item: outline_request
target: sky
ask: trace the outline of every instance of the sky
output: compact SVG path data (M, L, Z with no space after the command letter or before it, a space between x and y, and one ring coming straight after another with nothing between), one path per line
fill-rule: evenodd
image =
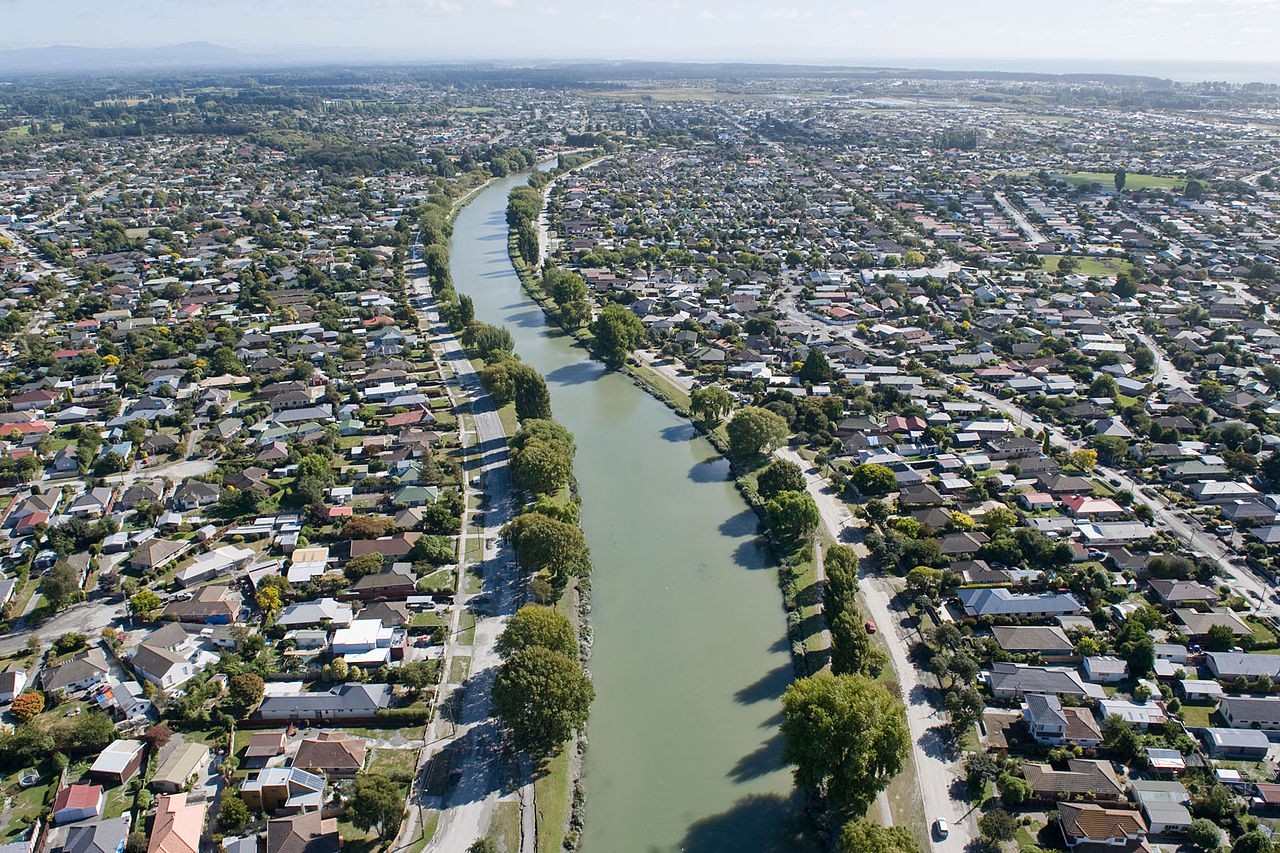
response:
M1280 0L829 0L387 0L0 0L0 48L39 47L58 44L92 47L144 47L203 40L247 51L281 55L297 48L331 48L335 57L422 61L554 59L654 59L700 61L807 61L856 65L887 59L1078 60L1099 63L1098 71L1136 60L1181 63L1188 61L1264 62L1280 59L1274 45L1280 29Z

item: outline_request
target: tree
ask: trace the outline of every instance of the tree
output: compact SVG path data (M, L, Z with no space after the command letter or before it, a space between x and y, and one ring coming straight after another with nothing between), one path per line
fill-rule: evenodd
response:
M1015 807L1026 801L1031 796L1032 792L1030 785L1023 779L1009 774L1002 774L998 777L997 784L1002 802L1007 806Z
M376 539L386 534L391 526L388 519L370 515L354 515L344 523L342 530L342 537L349 539Z
M1005 506L1000 506L989 509L982 517L983 526L988 533L993 535L1001 531L1016 527L1020 522L1017 512Z
M504 659L525 648L540 647L559 652L573 659L578 655L578 643L575 630L569 619L553 608L536 605L525 605L510 617L502 633L498 636L495 648L500 656Z
M1070 463L1082 471L1089 472L1093 471L1096 466L1098 459L1098 455L1097 451L1090 449L1084 449L1075 451L1070 454Z
M1219 652L1226 651L1235 645L1235 637L1229 625L1212 625L1207 634L1206 648L1210 651Z
M807 487L803 471L800 466L788 460L776 459L760 471L757 477L757 490L762 499L768 500L784 491L805 492Z
M501 407L512 401L515 394L515 383L507 364L503 362L497 362L486 365L477 372L482 383L493 399L496 406Z
M566 486L572 474L573 455L559 442L548 442L534 436L511 451L510 466L513 479L522 486L537 494L557 494Z
M615 302L605 306L589 327L594 338L593 347L596 354L609 366L615 368L625 363L629 354L640 346L644 340L645 328L639 317L632 311Z
M811 384L819 384L829 382L834 375L826 354L818 347L811 348L799 373L799 378L804 382Z
M901 827L882 827L866 819L859 819L845 824L840 833L838 849L840 853L919 853L919 847L909 830Z
M993 809L980 816L978 821L981 834L984 839L990 842L1002 842L1012 840L1017 830L1017 821L1006 811L1002 809Z
M497 714L511 731L516 747L534 756L550 755L576 731L584 726L595 694L591 681L577 661L559 652L539 646L532 646L512 653L500 667L492 689L493 702Z
M366 831L375 830L379 836L386 838L394 837L398 831L404 815L404 799L397 784L382 773L359 773L347 788L346 813L353 826Z
M694 389L690 395L690 409L695 418L707 424L716 424L732 409L733 399L726 390L718 386L708 386Z
M768 527L775 539L786 542L797 542L814 532L820 521L819 511L813 498L807 492L785 491L779 493L765 504L765 516Z
M785 440L789 433L787 422L778 414L763 408L748 406L739 410L729 422L726 428L731 452L736 456L743 459L754 459L775 445Z
M1136 759L1141 749L1141 744L1132 726L1118 715L1112 714L1104 721L1103 730L1103 742L1106 747L1114 752L1121 760L1128 761Z
M117 733L113 721L103 713L95 711L88 711L78 716L70 731L70 745L76 753L86 754L99 752L116 739Z
M264 587L258 591L255 597L255 602L259 608L266 614L270 614L275 612L280 609L283 605L279 589L275 587Z
M256 707L263 697L265 685L261 677L253 673L246 672L232 676L228 682L228 696L232 703L237 706L245 713Z
M883 495L897 489L897 481L892 470L884 466L872 463L865 463L854 466L849 480L861 495Z
M78 599L82 595L78 571L65 561L59 561L42 580L40 590L54 610L60 610L70 603Z
M530 419L548 419L552 418L550 396L544 378L533 368L525 364L515 363L508 369L514 388L513 398L515 403L517 418L522 421Z
M349 580L354 581L371 574L378 573L383 567L385 559L383 554L376 552L359 554L349 559L343 568L343 573Z
M129 600L128 608L133 616L143 621L149 621L155 612L163 603L161 598L149 588L144 588L135 593Z
M590 553L581 530L576 525L554 519L537 512L527 512L516 517L503 528L503 536L514 545L521 568L532 573L546 571L555 583L563 585L569 577L584 577L591 572Z
M887 662L887 657L883 650L873 643L863 619L851 599L829 619L828 624L831 635L831 671L836 674L857 674L876 678Z
M1121 193L1124 189L1126 184L1127 174L1125 169L1123 167L1117 168L1114 174L1113 181L1116 191Z
M1195 818L1186 830L1185 836L1187 841L1205 851L1217 851L1220 847L1222 835L1216 824L1205 818Z
M218 825L221 830L228 833L234 833L243 829L248 823L250 819L249 810L241 797L231 792L221 798L218 816Z
M795 766L795 781L801 788L823 790L837 815L860 814L900 771L909 754L911 739L902 702L877 683L861 675L834 675L822 672L790 684L783 697L784 761Z
M491 839L485 838L476 840L467 850L467 853L499 853L497 843Z
M11 710L15 719L22 723L32 719L44 710L45 704L45 698L42 693L35 691L29 691L21 694L13 699L11 706Z
M1117 650L1129 665L1130 674L1134 677L1143 677L1154 667L1155 655L1154 644L1143 621L1132 617L1127 619L1117 637Z
M1275 848L1271 839L1262 829L1255 829L1237 837L1231 849L1231 853L1274 853Z
M146 742L153 751L158 750L167 744L171 739L174 731L164 724L153 724L146 729L142 736L142 740Z

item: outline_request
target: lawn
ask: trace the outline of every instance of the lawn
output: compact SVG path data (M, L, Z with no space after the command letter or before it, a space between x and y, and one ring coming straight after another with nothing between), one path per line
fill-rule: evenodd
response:
M475 615L468 607L461 611L460 617L459 628L457 636L457 642L462 645L471 645L474 641L476 620Z
M132 806L133 798L127 791L126 787L121 784L107 790L103 817L109 819L119 817Z
M1132 271L1132 266L1127 260L1119 258L1104 258L1085 256L1071 256L1077 265L1075 272L1084 275L1111 276L1116 274L1120 271ZM1045 255L1041 258L1044 271L1056 272L1061 256L1054 255Z
M543 766L544 773L535 780L536 823L537 827L536 853L559 853L563 843L571 793L568 775L569 759L568 746Z
M449 683L458 684L462 683L467 677L469 673L471 660L470 656L455 656L451 661L449 677Z
M417 749L376 748L367 763L367 771L372 772L380 772L395 780L411 778L416 768Z
M17 781L23 770L16 771L0 779L0 783L5 793L12 797L12 806L8 813L8 823L0 834L0 840L11 841L40 815L52 785L57 781L58 775L52 767L42 767L40 783L30 788L21 788Z
M1180 189L1186 186L1186 179L1177 177L1127 173L1124 188L1132 190L1143 189ZM1077 172L1054 176L1075 185L1090 183L1099 184L1103 189L1114 188L1114 173L1104 172Z
M1180 713L1185 725L1189 727L1208 727L1212 725L1210 718L1214 710L1214 706L1208 705L1201 705L1183 704Z
M1264 622L1253 616L1245 617L1246 622L1253 631L1254 643L1253 650L1273 650L1280 644L1280 640L1272 629Z
M516 415L514 401L503 406L497 411L503 428L504 434L508 436L513 436L518 430L518 420Z
M520 815L519 803L512 801L503 801L498 803L493 815L488 837L496 846L498 853L519 853L521 836Z

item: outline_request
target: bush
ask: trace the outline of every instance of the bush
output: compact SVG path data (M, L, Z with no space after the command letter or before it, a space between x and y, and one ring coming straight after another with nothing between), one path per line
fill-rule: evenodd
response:
M402 708L391 708L379 710L376 715L381 722L394 723L397 727L401 727L425 724L430 720L431 708L424 706L411 706Z

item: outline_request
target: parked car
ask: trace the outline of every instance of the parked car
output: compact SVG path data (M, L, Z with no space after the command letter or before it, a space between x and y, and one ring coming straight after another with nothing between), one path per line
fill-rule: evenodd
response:
M949 833L949 827L946 820L941 818L937 818L934 823L934 832L939 839L944 839L948 837Z
M869 620L865 622L865 627L866 631L870 634L874 634L877 630L877 624L873 621Z

